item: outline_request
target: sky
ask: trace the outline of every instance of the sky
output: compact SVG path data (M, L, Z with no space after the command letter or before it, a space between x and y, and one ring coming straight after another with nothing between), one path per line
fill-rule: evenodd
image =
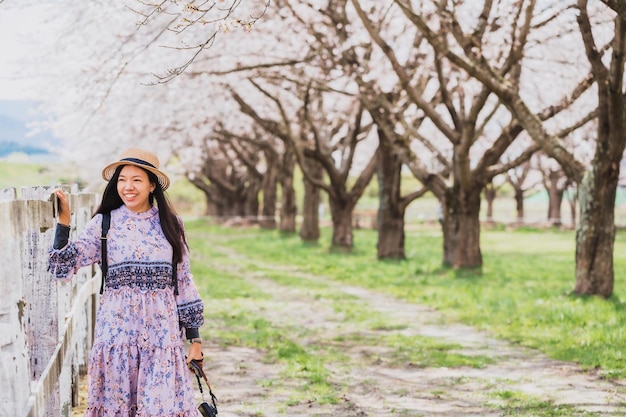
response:
M48 149L54 148L60 141L49 132L34 132L32 123L38 120L35 110L38 95L31 78L27 77L30 69L19 63L22 58L36 54L39 48L46 48L46 42L50 43L52 38L50 34L54 27L45 21L46 7L24 7L28 1L18 0L0 0L0 143L13 142L26 146Z
M0 0L0 55L1 59L0 72L0 100L31 100L37 98L37 93L33 88L27 74L29 69L19 62L21 58L36 54L39 48L45 48L47 43L51 43L53 37L49 34L54 30L54 26L45 19L46 7L23 7L26 2L15 0Z

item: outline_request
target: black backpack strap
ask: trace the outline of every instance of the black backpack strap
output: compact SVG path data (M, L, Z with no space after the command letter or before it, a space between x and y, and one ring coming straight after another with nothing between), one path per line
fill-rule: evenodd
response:
M172 262L172 269L173 267L172 276L174 289L174 293L175 295L179 295L178 286L177 269L177 265L173 260Z
M101 255L102 253L101 267L102 277L100 290L100 294L103 294L105 281L108 269L107 252L107 237L108 231L110 227L110 213L103 213L102 223L101 244Z

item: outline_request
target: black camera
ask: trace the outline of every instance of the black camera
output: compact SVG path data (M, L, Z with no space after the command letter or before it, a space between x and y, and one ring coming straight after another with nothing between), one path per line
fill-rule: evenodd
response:
M200 413L201 413L203 417L216 417L218 413L217 409L206 402L202 402L199 406L198 409Z

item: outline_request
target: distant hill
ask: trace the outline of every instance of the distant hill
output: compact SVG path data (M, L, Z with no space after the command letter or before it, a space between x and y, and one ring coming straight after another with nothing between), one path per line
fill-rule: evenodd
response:
M43 148L34 146L21 144L14 142L0 142L0 158L3 158L15 153L23 153L29 155L42 155L47 154L50 152Z

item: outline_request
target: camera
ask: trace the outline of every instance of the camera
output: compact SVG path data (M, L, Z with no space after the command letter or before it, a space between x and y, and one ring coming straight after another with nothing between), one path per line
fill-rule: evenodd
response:
M199 406L198 409L202 416L205 417L216 417L218 413L217 409L206 402L202 402Z

